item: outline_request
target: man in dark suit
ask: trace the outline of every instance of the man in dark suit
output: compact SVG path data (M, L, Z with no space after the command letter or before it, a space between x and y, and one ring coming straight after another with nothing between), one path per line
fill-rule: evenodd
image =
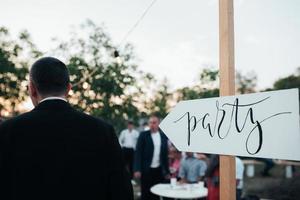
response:
M135 155L134 169L135 173L134 174L135 178L141 178L141 186L142 200L147 200L158 199L158 196L153 195L150 191L150 188L155 184L163 182L169 176L168 155L168 141L166 137L159 129L159 118L154 115L149 118L149 126L150 130L141 132L137 143Z
M52 57L44 57L34 63L30 71L29 93L35 108L31 111L3 123L0 127L0 199L7 200L13 199L17 200L21 199L40 200L50 199L95 200L133 200L133 195L129 175L125 168L120 147L112 126L99 119L77 111L66 101L66 97L71 87L68 70L64 63Z

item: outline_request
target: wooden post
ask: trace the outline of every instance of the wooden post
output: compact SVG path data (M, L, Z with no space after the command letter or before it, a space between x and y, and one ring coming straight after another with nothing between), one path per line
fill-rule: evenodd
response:
M222 96L235 95L235 79L234 56L234 23L233 4L233 0L219 0L219 29L220 51L219 59L220 65L219 69L220 73L220 95ZM231 156L226 156L220 155L220 200L236 200L236 189L235 166L235 157Z

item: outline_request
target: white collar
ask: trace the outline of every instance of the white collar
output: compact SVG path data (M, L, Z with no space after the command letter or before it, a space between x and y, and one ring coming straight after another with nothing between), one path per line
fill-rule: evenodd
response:
M155 131L157 132L151 132L152 135L156 135L159 134L159 131Z
M68 101L64 98L62 97L48 97L43 99L38 103L41 103L48 100L62 100L66 102Z

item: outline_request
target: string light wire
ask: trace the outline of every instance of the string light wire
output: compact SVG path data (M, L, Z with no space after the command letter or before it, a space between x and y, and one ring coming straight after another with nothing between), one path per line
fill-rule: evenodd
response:
M130 28L121 41L119 45L120 46L126 41L129 36L137 27L147 14L149 11L157 1L158 0L152 0L152 1L149 5L144 11L140 17L138 18L134 25ZM77 83L73 84L73 87L77 86L82 83L84 82L94 74L97 70L97 68L95 68L92 72L79 81ZM119 57L119 54L117 50L116 51L115 49L114 54L115 57Z
M129 36L136 28L139 24L144 18L146 15L156 2L158 0L153 0L149 5L144 11L141 16L140 16L136 22L129 30L125 35L121 41L120 44L121 45L126 41Z

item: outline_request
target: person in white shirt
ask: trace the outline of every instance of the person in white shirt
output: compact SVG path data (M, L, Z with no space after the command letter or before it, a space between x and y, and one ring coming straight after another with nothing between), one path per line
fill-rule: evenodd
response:
M134 128L133 122L132 121L128 121L127 125L127 129L123 130L120 134L119 138L119 142L123 150L124 158L126 166L128 169L132 179L133 173L133 169L134 153L137 141L139 134Z
M150 189L153 185L164 182L170 175L169 171L168 154L168 140L166 136L161 131L159 128L159 119L157 115L152 115L149 119L149 130L141 132L138 139L135 155L134 170L134 177L141 180L141 200L154 200L159 199L159 197L151 193Z
M143 131L146 131L150 129L147 122L144 122L143 125Z

